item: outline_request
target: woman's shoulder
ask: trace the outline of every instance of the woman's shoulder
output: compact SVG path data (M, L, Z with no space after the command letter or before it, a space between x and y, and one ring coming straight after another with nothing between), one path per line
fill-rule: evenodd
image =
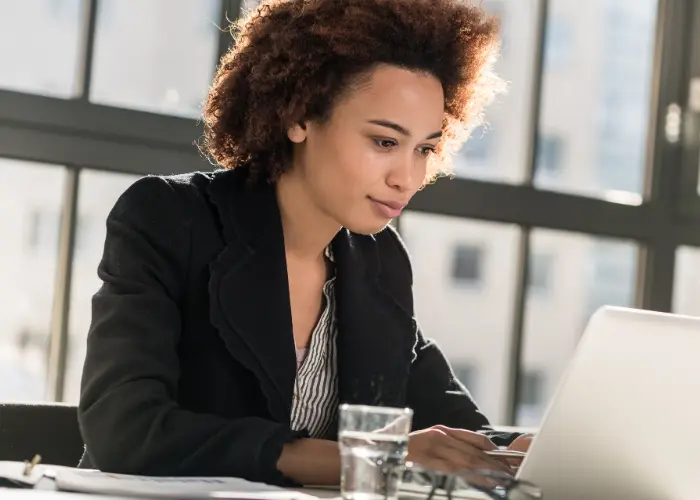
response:
M166 243L172 246L185 246L190 247L192 240L216 242L219 229L209 201L209 191L212 181L221 174L217 172L192 172L187 174L171 175L151 175L140 178L127 188L118 199L107 218L107 230L117 235L126 230L132 231L154 244Z
M135 205L144 206L155 205L156 209L159 204L172 202L179 197L183 202L185 198L201 196L206 192L211 182L220 173L216 172L199 172L171 175L148 175L140 178L128 187L118 200L117 205Z
M205 172L197 171L183 174L171 175L148 175L137 180L124 191L117 201L111 213L112 217L128 216L133 215L145 218L145 222L161 222L175 218L179 218L180 222L191 220L210 215L210 210L206 209L209 189L213 180L222 175L222 171Z

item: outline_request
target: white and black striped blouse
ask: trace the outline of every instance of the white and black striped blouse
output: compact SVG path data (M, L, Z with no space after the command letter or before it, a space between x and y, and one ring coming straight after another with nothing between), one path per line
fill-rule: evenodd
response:
M318 322L312 333L306 353L302 348L297 350L298 367L291 414L291 426L293 430L306 430L312 438L323 438L329 435L336 421L338 408L337 358L336 343L337 331L336 324L334 284L336 278L332 277L324 284L323 291L325 306Z

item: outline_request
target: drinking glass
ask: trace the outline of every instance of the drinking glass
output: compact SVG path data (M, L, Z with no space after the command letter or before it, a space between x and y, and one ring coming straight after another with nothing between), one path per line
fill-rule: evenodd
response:
M396 500L399 486L408 450L408 438L411 428L413 412L410 408L393 408L358 405L342 405L340 409L339 430L339 443L341 458L341 493L344 500Z

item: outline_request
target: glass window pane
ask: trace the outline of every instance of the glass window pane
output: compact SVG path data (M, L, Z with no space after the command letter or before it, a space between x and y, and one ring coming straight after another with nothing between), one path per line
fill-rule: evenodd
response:
M242 9L243 11L247 11L251 10L256 7L260 4L261 0L243 0L242 5Z
M49 333L54 294L65 171L61 167L4 159L0 159L0 213L11 215L0 218L0 284L0 383L0 402L42 400L46 398Z
M0 9L0 87L26 92L61 97L74 97L76 89L83 0L5 0Z
M636 289L637 246L631 242L599 238L583 235L545 230L534 230L531 236L530 277L526 295L526 302L520 397L517 409L518 425L537 426L577 345L591 314L604 305L634 306Z
M497 73L509 83L507 93L498 97L497 101L487 108L485 115L487 124L474 130L471 137L454 160L455 173L457 176L512 183L520 183L526 178L529 109L531 102L535 46L536 2L519 0L486 0L481 3L485 10L500 19L502 44L500 58L496 66Z
M190 117L198 117L215 68L218 51L220 0L107 0L99 3L91 98L95 102L123 107Z
M673 312L680 314L695 316L700 316L700 249L691 247L682 247L677 250L676 257L676 264L674 280L673 305Z
M400 231L412 257L414 277L414 292L417 318L425 335L436 340L450 360L456 375L468 388L485 414L495 423L504 423L506 418L507 378L517 267L517 258L520 231L516 226L410 212L406 212L400 219Z
M106 233L106 218L120 195L139 177L130 175L84 170L80 174L80 185L78 203L78 218L72 280L70 319L70 333L68 346L67 369L64 390L64 400L75 404L79 399L80 383L86 347L86 339L91 320L91 298L101 285L101 281L97 278L97 268L102 256Z
M645 173L645 158L651 99L651 86L657 4L657 0L550 0L545 39L545 54L541 113L535 181L537 187L605 198L632 203L640 203ZM619 192L633 194L621 198Z

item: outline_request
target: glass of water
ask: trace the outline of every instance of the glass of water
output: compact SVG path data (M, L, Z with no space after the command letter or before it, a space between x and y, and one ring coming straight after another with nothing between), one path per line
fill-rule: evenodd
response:
M341 492L344 500L393 500L397 498L399 484L408 451L408 438L411 428L413 410L406 408L392 408L357 405L342 405L340 409L339 430L339 444L341 456Z

